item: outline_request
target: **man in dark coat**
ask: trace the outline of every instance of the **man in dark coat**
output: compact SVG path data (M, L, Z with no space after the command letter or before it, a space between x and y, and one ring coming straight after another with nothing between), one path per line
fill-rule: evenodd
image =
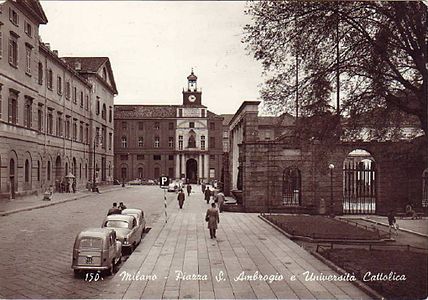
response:
M177 197L177 201L178 199L180 209L182 209L185 199L185 194L181 188L180 191Z
M206 202L207 202L208 205L210 200L211 195L211 191L209 187L208 186L205 190L204 194Z
M187 188L188 197L189 196L190 196L192 188L192 187L189 183L186 188Z
M201 188L202 186L202 193L205 193L206 186L205 183L202 183Z
M117 207L117 203L115 203L117 202L113 203L113 207L109 209L109 210L107 215L117 214L121 214L121 210Z
M210 208L207 210L205 218L206 222L208 222L208 228L210 232L210 237L211 239L216 238L216 233L217 225L219 222L219 214L217 209L215 203L212 203Z

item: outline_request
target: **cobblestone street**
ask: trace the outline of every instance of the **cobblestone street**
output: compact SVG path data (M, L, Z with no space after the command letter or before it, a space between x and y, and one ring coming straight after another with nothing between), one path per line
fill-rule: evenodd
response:
M0 269L0 298L93 298L98 297L104 285L109 283L112 277L105 277L103 281L93 282L86 282L84 277L74 279L71 263L72 250L75 237L80 230L89 227L99 227L108 210L114 202L123 202L129 207L138 207L144 210L148 228L158 218L163 216L163 193L158 186L138 186L90 196L82 199L47 207L0 217L0 260L2 261ZM167 193L168 202L175 198L176 193Z

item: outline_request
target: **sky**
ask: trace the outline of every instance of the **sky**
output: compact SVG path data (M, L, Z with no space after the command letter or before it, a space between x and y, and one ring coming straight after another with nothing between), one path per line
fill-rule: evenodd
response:
M59 51L59 56L109 56L118 90L114 104L182 104L182 89L187 86L187 79L192 67L198 78L198 88L202 88L202 103L211 111L218 114L235 113L243 101L260 100L259 89L263 81L261 64L252 57L241 41L244 35L243 26L251 21L244 13L246 1L216 1L210 2L184 1L40 1L48 19L48 25L40 25L40 34L43 42L50 43L51 49Z

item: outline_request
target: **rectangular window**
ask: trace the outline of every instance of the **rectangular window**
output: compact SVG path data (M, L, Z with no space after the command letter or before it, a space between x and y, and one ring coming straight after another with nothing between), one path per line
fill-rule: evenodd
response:
M96 127L95 130L96 146L98 147L100 144L101 137L100 136L100 128L98 127Z
M49 69L48 72L47 81L47 85L48 89L52 90L53 88L53 73L51 69Z
M102 126L101 131L101 139L100 144L101 142L101 146L104 150L106 147L106 127L104 126Z
M169 130L173 130L174 128L174 123L173 122L169 122Z
M209 145L210 149L216 148L215 147L215 137L210 137L210 142L209 140L210 144Z
M205 118L206 112L205 114L205 109L201 109L201 117L204 118Z
M109 110L109 122L111 123L112 122L112 118L114 117L112 117L113 111L112 113L112 108L110 105Z
M157 136L156 135L154 142L154 148L159 148L160 146L160 138Z
M109 133L109 150L113 149L112 148L112 138L113 134L111 133Z
M210 130L215 130L215 123L214 122L210 122Z
M173 137L169 137L169 139L168 144L169 148L174 148L174 138Z
M210 168L209 173L209 177L211 178L215 178L215 169L214 168Z
M57 91L58 95L62 95L62 80L61 76L57 76Z
M170 161L174 160L174 156L173 155L169 155L168 158Z
M26 99L24 109L24 126L28 128L31 128L32 126L32 105L33 99L26 96Z
M62 114L60 113L59 112L57 116L56 129L56 135L60 137L62 137L63 133L62 132Z
M71 85L69 81L67 81L66 86L66 99L70 99L71 93Z
M87 94L85 97L85 110L88 111L89 107L89 97Z
M84 133L83 124L81 121L79 129L79 141L83 143L84 139Z
M43 84L43 65L40 61L38 64L38 84L41 85Z
M32 37L32 28L31 24L26 21L24 21L24 30L26 34L30 37Z
M178 141L179 139L178 143L179 141L179 150L183 150L183 136L180 135Z
M154 155L153 158L155 160L161 160L161 155Z
M9 62L13 67L17 67L18 65L18 44L17 39L15 36L11 35L9 40L9 44L8 53Z
M144 160L145 159L144 155L137 155L137 160Z
M83 108L84 106L84 94L82 90L80 93L80 107Z
M143 147L144 143L143 142L143 137L139 136L141 137L138 137L138 147Z
M205 150L205 136L201 136L201 150Z
M85 134L85 138L86 144L89 144L89 124L86 124Z
M195 128L195 123L193 122L189 122L189 128Z
M9 8L9 19L14 25L18 26L19 24L19 16L17 12L11 8Z
M138 121L138 128L139 130L143 130L144 128L144 123L140 121L139 123Z
M26 73L29 75L31 75L31 56L32 50L31 48L27 46L26 49Z
M77 120L75 119L73 119L73 140L77 141L77 134L78 136L77 129Z
M77 87L74 87L73 90L73 103L76 104L77 102Z
M47 121L47 133L51 135L53 134L53 109L49 108L48 110Z
M18 93L13 91L10 91L10 93L8 105L8 122L13 124L17 124L18 120L17 117L18 99Z
M183 109L180 108L178 111L179 113L178 112L179 115L177 116L182 117L183 115Z
M227 141L223 141L223 152L227 152L229 151L228 147L229 149L228 145L228 142Z
M38 131L41 132L43 131L43 105L39 104L38 107Z
M69 139L70 137L70 128L71 124L69 123L71 123L70 118L71 118L70 116L66 116L65 131L65 138Z

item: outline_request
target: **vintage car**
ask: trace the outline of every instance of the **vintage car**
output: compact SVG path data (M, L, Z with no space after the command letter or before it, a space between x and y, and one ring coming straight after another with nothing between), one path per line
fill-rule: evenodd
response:
M132 208L129 208L122 210L122 215L129 215L134 216L137 222L138 232L140 233L141 237L142 235L145 231L146 222L144 216L144 211L140 209Z
M135 217L131 215L118 214L114 214L106 217L103 222L101 228L111 228L115 230L118 238L122 243L122 250L127 250L132 252L141 241L141 233L137 225L137 221Z
M114 273L118 264L120 263L122 256L122 243L116 239L116 234L115 230L108 228L88 228L88 229L81 231L76 237L73 250L72 267L76 276L79 275L80 271L106 271L110 275Z
M183 182L179 180L174 180L176 181L172 181L169 185L168 188L168 192L177 192L181 189L183 188Z

